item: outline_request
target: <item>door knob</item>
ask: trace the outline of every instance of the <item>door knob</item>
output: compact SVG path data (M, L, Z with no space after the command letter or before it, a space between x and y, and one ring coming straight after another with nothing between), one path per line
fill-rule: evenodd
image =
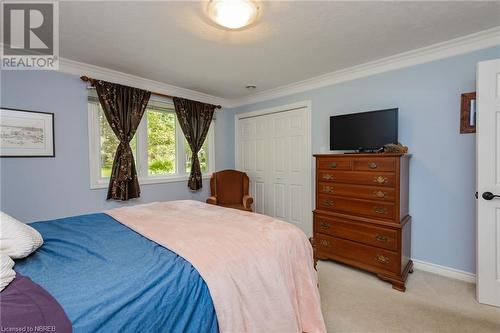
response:
M491 200L495 198L500 198L500 195L496 195L491 192L485 192L482 194L482 198L486 200Z

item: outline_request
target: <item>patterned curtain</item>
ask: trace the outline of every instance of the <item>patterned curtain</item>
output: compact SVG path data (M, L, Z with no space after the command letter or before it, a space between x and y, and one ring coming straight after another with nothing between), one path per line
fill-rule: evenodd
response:
M206 138L214 113L216 106L209 104L199 102L175 97L173 99L176 112L179 123L186 138L192 152L192 159L190 176L188 182L188 186L191 190L195 191L202 188L202 174L198 154Z
M135 133L143 115L150 97L151 93L143 90L99 80L93 80L92 83L96 89L100 103L103 109L107 120L111 128L119 140L119 144L116 151L111 174L108 190L107 199L122 200L127 200L140 197L140 189L134 159L133 153L129 144Z

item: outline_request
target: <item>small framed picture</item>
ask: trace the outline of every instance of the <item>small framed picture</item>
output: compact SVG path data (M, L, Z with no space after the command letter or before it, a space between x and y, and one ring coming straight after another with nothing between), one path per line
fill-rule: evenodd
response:
M54 114L52 113L23 110L0 108L0 157L55 157L54 130Z
M460 123L460 133L476 133L476 92L471 92L469 93L465 93L461 95L461 102Z

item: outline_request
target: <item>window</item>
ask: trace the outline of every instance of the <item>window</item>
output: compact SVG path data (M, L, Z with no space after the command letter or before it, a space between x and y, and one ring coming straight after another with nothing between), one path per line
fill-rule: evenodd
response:
M191 151L177 121L173 104L169 101L152 97L149 102L144 115L134 137L130 143L133 152L140 184L144 184L186 180L189 175L191 163ZM118 140L109 125L97 98L91 95L88 102L89 110L89 129L91 188L104 188L108 186L113 162L117 146ZM204 174L210 173L213 169L211 156L213 156L213 128L210 129L199 155L201 169Z
M169 112L153 110L146 110L147 126L147 135L148 143L147 147L148 157L148 175L176 174L176 120L174 112Z

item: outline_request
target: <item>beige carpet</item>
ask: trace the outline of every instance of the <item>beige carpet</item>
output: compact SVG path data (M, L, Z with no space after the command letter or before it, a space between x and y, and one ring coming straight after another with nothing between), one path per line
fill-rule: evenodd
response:
M371 274L332 262L320 261L318 265L321 298L323 312L328 332L472 332L476 333L485 332L500 332L500 308L479 304L475 299L475 285L416 270L409 276L406 293L402 293L392 289L390 284L381 281Z

